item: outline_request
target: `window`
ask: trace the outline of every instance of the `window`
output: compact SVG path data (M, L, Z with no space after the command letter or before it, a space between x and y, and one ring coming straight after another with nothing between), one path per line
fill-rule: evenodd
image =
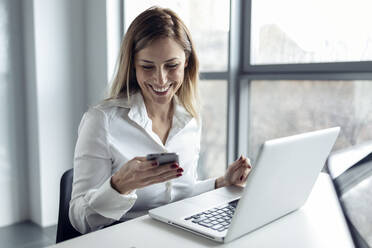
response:
M244 39L242 44L244 67L239 75L245 87L241 87L239 99L249 99L244 102L247 106L240 106L240 113L249 127L247 135L238 144L247 144L244 148L252 159L256 158L259 146L266 140L340 125L341 131L333 150L349 147L372 139L372 116L372 104L371 100L372 90L372 32L368 25L371 19L368 11L372 6L372 2L359 0L352 2L345 0L315 0L311 1L299 0L250 0L244 1L243 20L244 25L243 34Z
M227 153L226 149L227 135L226 131L227 119L227 81L226 74L228 62L228 45L229 25L230 1L226 0L160 0L156 1L150 0L138 0L134 1L124 1L124 30L126 30L135 17L143 11L152 6L157 6L169 8L177 13L189 29L193 39L199 59L202 76L199 86L202 103L202 133L201 150L198 171L201 179L222 175L226 168L226 161Z
M249 146L252 159L256 156L260 145L266 140L329 127L337 126L341 126L341 131L333 150L336 150L364 142L372 139L372 118L372 81L343 81L283 80L275 81L255 80L251 82L251 98L250 109L251 127L250 131L251 137Z
M252 15L251 60L252 64L274 64L297 63L328 62L367 61L372 59L372 29L369 27L372 20L370 13L372 6L372 1L356 0L357 1L342 0L314 0L310 1L304 0L284 0L280 1L272 0L254 0L252 3Z
M190 31L200 60L200 69L202 72L209 71L227 71L228 47L229 17L229 1L225 0L167 0L162 0L152 1L138 0L136 1L126 1L124 9L125 29L126 30L135 17L140 13L150 7L154 6L158 6L170 9L177 13L184 22Z
M201 148L198 171L198 175L203 178L222 176L226 168L226 143L227 105L226 101L227 97L227 80L202 80L199 85L202 101L202 135Z

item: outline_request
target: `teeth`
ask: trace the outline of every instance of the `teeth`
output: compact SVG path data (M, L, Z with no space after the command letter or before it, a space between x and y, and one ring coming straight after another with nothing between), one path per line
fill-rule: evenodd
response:
M172 85L168 85L168 86L160 88L158 88L154 86L152 86L153 90L157 92L163 92L167 91L170 87Z

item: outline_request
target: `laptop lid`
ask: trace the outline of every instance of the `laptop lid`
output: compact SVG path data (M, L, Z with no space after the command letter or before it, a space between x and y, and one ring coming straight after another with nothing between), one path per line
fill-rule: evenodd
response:
M243 193L238 205L224 241L228 242L256 229L285 215L299 208L305 203L320 172L323 167L340 131L339 127L326 129L273 140L267 141L262 145L256 164L250 173Z
M263 144L257 160L249 176L244 191L232 186L222 188L153 209L149 211L149 215L156 219L219 242L228 242L256 229L289 213L303 205L309 195L318 175L322 168L340 131L338 127L268 141ZM241 197L228 231L218 232L187 221L184 218Z

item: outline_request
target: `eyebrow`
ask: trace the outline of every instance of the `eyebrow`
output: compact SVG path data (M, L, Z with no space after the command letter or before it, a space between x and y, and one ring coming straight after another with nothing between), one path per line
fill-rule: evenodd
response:
M163 62L170 62L179 58L175 57L170 59L169 59ZM148 63L154 63L154 62L149 60L141 59L141 61Z

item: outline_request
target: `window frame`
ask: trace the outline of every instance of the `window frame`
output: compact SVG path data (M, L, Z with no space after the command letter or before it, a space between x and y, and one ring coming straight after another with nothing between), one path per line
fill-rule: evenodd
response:
M243 72L251 74L252 73L267 73L271 72L282 73L304 73L308 72L315 73L321 73L325 72L330 73L330 72L337 73L352 72L350 73L361 72L372 72L372 61L354 61L342 62L300 63L296 64L290 63L277 64L251 65L251 40L252 6L252 0L243 1L243 5L242 11L247 14L243 16L243 26L248 27L244 31L244 45L242 50L244 55L243 62Z
M226 80L228 84L227 101L227 126L226 149L226 166L234 161L236 157L242 154L248 155L250 134L250 115L249 110L251 81L256 80L273 80L273 84L277 80L372 80L372 61L350 62L306 63L296 64L277 64L251 65L250 51L251 47L251 22L252 0L230 0L230 27L228 45L228 65L226 71L215 71L211 72L205 71L200 72L200 80ZM125 20L124 16L125 0L120 0L121 29L124 35Z
M339 80L372 80L372 61L350 62L307 63L295 64L277 64L251 65L251 46L252 0L231 0L231 2L237 1L241 6L241 13L242 18L240 23L243 40L241 44L242 58L242 66L237 78L239 78L239 96L240 109L237 108L237 115L239 118L235 120L239 123L237 130L241 135L237 136L237 151L248 154L250 137L249 136L249 119L250 115L249 110L251 81L258 80L273 80L273 82L280 80L316 80L320 81Z
M230 53L231 31L231 18L232 14L231 7L231 1L225 0L230 2L230 28L228 44L228 63L227 70L219 71L201 71L199 75L201 80L214 80L227 81L228 87L228 92L226 93L227 99L227 121L226 144L226 166L233 161L236 156L235 154L236 144L235 125L233 120L235 119L235 111L236 106L235 102L237 98L231 92L235 91L235 84L231 85L230 80L231 77L229 73L230 69L229 67L230 63ZM120 7L121 27L122 37L124 36L125 18L124 14L125 12L125 8L126 0L120 0Z

